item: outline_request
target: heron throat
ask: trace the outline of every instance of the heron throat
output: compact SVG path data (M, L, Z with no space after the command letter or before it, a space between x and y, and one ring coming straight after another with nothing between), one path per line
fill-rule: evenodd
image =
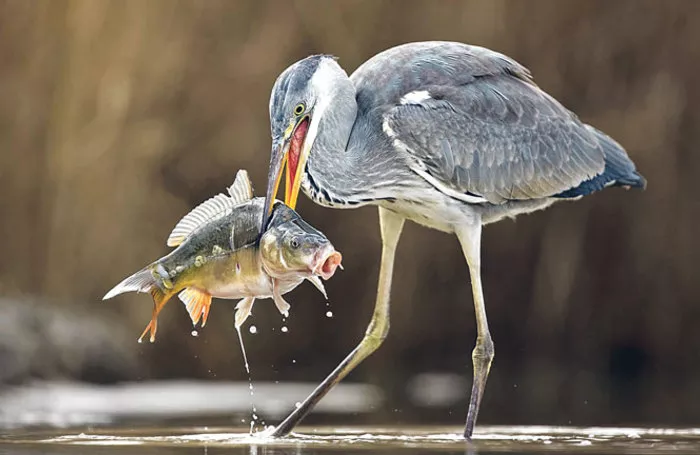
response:
M301 159L309 127L309 118L307 116L299 122L293 133L287 157L286 170L286 179L285 204L293 208L295 208L299 190L301 173L303 175L303 169L300 169L304 164L305 159Z

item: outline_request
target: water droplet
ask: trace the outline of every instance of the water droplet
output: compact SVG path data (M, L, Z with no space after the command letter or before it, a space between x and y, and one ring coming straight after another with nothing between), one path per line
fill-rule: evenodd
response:
M282 326L281 329L282 332L286 333L288 332L288 328L286 326Z
M326 313L326 317L331 318L333 317L333 312L331 311L327 311Z
M191 333L191 334L193 337L197 337L198 336L198 332L197 330L193 330Z
M296 402L295 405L296 409L297 408L301 407L301 402Z
M293 358L292 363L294 363L295 365L296 361L295 358L294 360Z
M249 329L249 330L251 334L256 334L257 332L257 327L255 325L251 325Z

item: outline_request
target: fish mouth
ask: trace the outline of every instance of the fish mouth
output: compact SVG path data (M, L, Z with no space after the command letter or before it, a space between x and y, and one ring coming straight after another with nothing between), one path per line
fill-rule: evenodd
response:
M326 280L330 279L334 274L337 268L341 266L342 258L342 254L335 250L332 246L323 251L319 256L315 266L313 269L313 273Z

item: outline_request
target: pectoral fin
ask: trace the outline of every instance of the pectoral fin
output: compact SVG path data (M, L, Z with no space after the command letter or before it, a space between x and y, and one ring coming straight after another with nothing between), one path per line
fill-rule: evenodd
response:
M280 291L279 284L277 280L273 280L273 299L275 304L282 315L288 317L289 313L290 305L282 296Z
M235 328L239 329L248 317L250 316L255 298L251 297L247 297L239 301L236 306L235 321Z
M322 294L327 301L328 297L324 286L319 276L314 275L306 278L306 279L312 283Z
M178 296L185 306L194 326L202 319L202 327L205 326L211 304L212 296L209 294L194 288L187 288L178 294Z

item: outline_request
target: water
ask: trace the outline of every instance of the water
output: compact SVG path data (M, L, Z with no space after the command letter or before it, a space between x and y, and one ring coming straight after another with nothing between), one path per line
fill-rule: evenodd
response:
M251 436L254 432L255 426L258 420L257 410L254 401L254 388L250 368L245 349L241 331L240 327L236 327L240 344L245 367L248 377L250 396L251 415L249 433ZM250 327L250 331L253 335L258 331L254 325Z
M45 383L20 386L0 392L0 429L0 454L165 454L344 454L428 454L432 453L487 454L503 453L522 454L681 454L700 453L700 429L676 429L478 426L473 443L468 445L461 437L461 426L328 426L328 422L357 423L362 424L382 407L383 393L376 386L344 382L339 384L321 401L307 422L321 422L325 427L302 426L289 438L273 439L266 435L262 418L275 423L283 419L300 399L308 395L317 383L256 382L254 416L251 420L251 382L193 381L150 381L101 386L75 383ZM52 430L37 430L51 425ZM450 381L443 381L441 387L446 387Z
M250 435L247 428L208 427L182 427L139 429L100 428L87 431L56 431L18 432L0 437L0 453L27 454L81 453L94 454L108 452L128 454L148 453L157 454L175 453L198 454L222 453L237 454L340 454L344 453L423 454L427 453L454 454L480 454L485 455L499 453L524 454L657 454L700 453L700 429L591 428L566 427L529 427L481 426L471 444L462 440L459 427L378 427L374 428L354 427L333 428L327 427L300 427L298 432L287 438L271 439L264 430Z

